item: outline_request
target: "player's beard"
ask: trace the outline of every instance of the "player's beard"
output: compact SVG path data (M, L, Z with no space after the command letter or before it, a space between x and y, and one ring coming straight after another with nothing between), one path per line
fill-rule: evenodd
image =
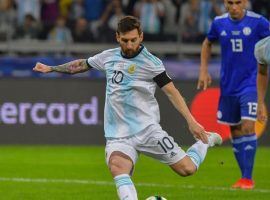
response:
M138 51L131 50L127 50L123 53L128 57L133 57L137 52Z
M123 49L122 47L122 51L124 55L128 57L132 57L138 53L140 45L135 49Z

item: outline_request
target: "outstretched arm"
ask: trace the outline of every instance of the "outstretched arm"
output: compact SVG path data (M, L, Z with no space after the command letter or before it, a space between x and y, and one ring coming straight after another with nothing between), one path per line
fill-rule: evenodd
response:
M265 110L265 102L264 104L267 89L268 83L268 70L267 65L259 64L258 65L257 83L258 102L257 113L257 117L259 121L266 121L267 119L267 118Z
M78 73L84 72L90 69L91 67L87 64L87 60L85 59L79 59L61 65L55 66L49 66L38 62L34 68L32 69L35 71L41 72L43 73L56 72L73 74Z
M173 83L174 82L171 82L162 87L163 92L166 94L174 106L183 116L186 120L189 126L189 128L191 132L194 136L195 138L199 139L204 143L208 143L208 139L207 134L204 129L194 118L191 114L186 104L184 99L180 93L175 87Z
M197 87L197 89L203 88L205 90L211 83L212 82L211 77L208 71L208 64L211 54L212 47L212 43L206 38L203 43L202 45L201 56L201 64L200 69L198 82Z

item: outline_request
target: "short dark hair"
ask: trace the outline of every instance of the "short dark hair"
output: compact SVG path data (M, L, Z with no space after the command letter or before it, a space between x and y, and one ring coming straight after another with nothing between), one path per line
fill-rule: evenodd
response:
M125 33L131 31L135 29L137 29L139 34L141 34L142 33L140 21L136 17L132 16L124 16L124 17L120 19L118 23L117 32L118 34L123 33Z

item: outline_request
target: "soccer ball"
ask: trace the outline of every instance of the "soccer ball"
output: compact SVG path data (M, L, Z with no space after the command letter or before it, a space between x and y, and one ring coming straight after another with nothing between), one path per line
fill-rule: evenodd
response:
M147 198L146 200L167 200L167 199L163 197L156 195L158 196L152 196Z

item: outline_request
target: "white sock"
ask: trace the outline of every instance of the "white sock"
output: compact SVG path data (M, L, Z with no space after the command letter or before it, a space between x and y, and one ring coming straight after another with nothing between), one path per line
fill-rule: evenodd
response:
M198 169L200 165L203 161L206 155L208 147L208 144L205 144L200 140L198 141L189 148L186 153L187 153L187 154L191 159L196 166L197 168Z
M114 179L116 186L118 194L120 200L138 200L137 195L137 193L133 183L129 175L127 174L122 174L115 177L114 178Z

